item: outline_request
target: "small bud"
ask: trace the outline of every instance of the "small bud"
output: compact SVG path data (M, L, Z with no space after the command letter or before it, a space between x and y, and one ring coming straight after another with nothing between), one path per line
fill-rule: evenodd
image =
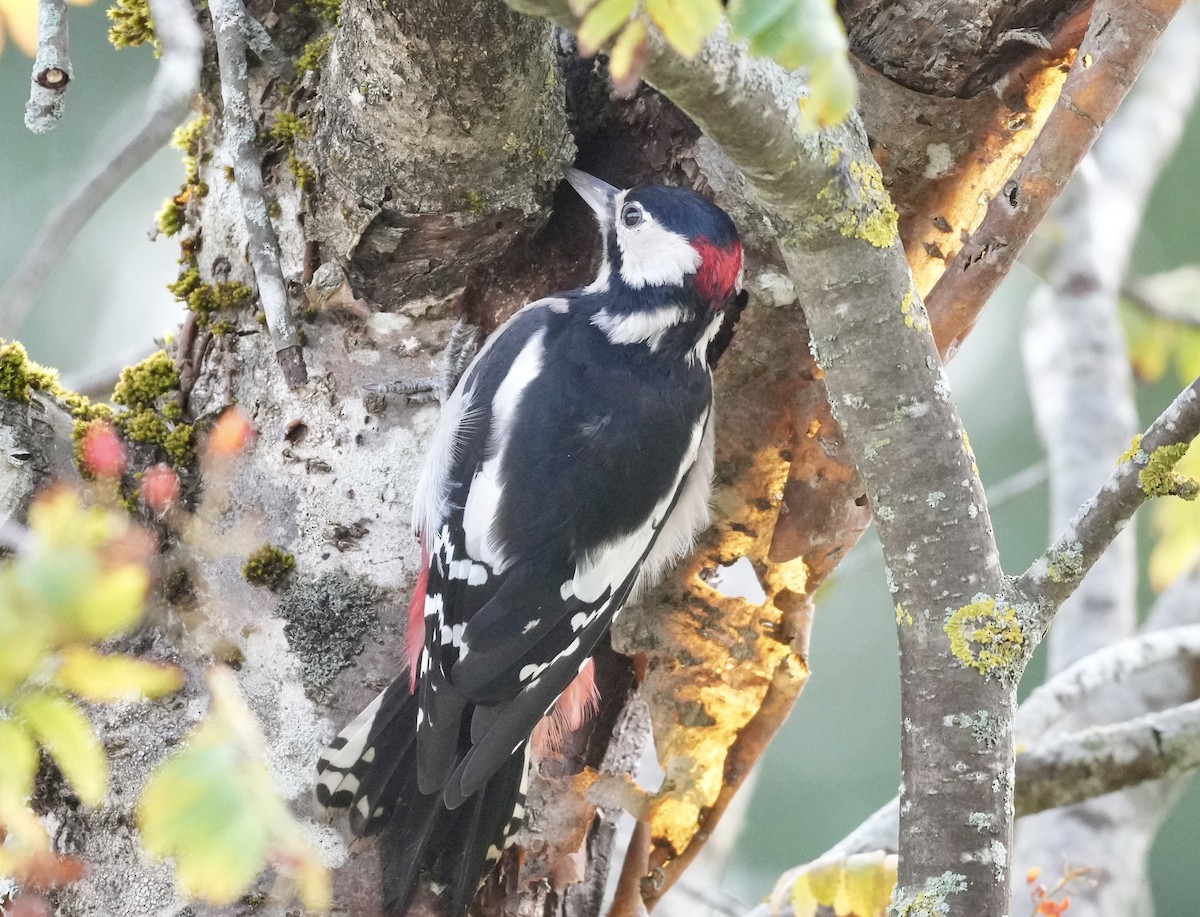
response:
M112 425L105 422L93 423L84 433L81 450L83 465L90 474L102 478L119 478L125 469L127 458L126 449Z
M1033 884L1041 875L1043 871L1041 867L1036 866L1029 869L1026 875L1025 880L1027 884Z
M207 447L209 455L228 457L236 456L254 440L255 432L249 421L239 408L231 407L224 412L215 425L209 437Z
M177 473L166 464L159 464L147 470L143 477L141 490L144 502L153 512L162 512L178 501L181 488Z

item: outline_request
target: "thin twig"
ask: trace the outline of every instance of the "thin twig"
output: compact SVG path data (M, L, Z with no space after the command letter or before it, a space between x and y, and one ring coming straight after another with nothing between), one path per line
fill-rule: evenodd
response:
M1156 451L1165 446L1189 443L1200 434L1200 381L1199 377L1183 390L1143 435L1140 446L1131 457L1121 463L1092 499L1083 505L1054 544L1013 583L1013 592L1019 600L1036 605L1034 627L1044 632L1055 612L1140 506L1151 497L1141 477Z
M156 32L162 47L162 57L149 93L150 112L145 120L112 156L98 166L77 190L72 193L45 225L0 296L0 334L12 336L30 308L38 291L60 259L64 249L124 181L146 162L169 139L174 128L183 120L198 89L203 49L203 39L191 4L185 0L149 0Z
M1094 727L1051 738L1018 756L1016 762L1016 807L1021 816L1072 804L1150 780L1183 774L1200 766L1200 699L1167 710L1151 713L1121 723Z
M300 333L290 306L280 263L281 259L278 241L270 220L263 194L261 153L256 142L257 131L249 99L245 36L245 10L241 0L211 0L210 11L214 26L224 108L224 128L232 159L235 179L239 191L249 243L249 256L278 363L288 386L294 389L307 382L307 372L302 353Z
M295 75L295 63L274 41L267 30L259 20L249 15L243 15L242 20L243 34L247 47L264 65L282 79L291 80Z
M70 59L68 24L66 0L38 0L38 49L33 68L31 91L25 114L25 126L34 133L43 133L55 127L61 118L66 89L74 74Z

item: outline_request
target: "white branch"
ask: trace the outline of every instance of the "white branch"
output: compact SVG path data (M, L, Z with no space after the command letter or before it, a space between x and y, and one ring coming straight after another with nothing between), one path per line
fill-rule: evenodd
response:
M198 89L203 49L203 39L189 0L149 0L156 35L162 47L162 57L149 93L150 112L144 121L110 158L101 164L49 219L0 295L0 335L12 335L34 302L35 295L57 263L63 251L109 197L169 139L173 130L183 120Z
M223 99L225 141L229 144L235 178L240 194L246 230L249 238L249 256L278 363L289 388L295 388L307 382L307 372L302 355L300 334L290 307L282 271L279 245L263 195L261 151L257 142L257 130L250 104L246 52L246 13L241 0L211 0L210 7L215 33Z
M33 68L30 98L26 106L25 119L26 128L35 133L43 133L56 126L62 115L65 90L74 76L69 54L69 39L66 0L38 0L38 48Z
M1112 684L1127 681L1136 674L1156 665L1200 660L1200 623L1153 632L1108 646L1078 661L1030 694L1018 711L1015 729L1019 743L1026 744L1041 740L1064 715L1089 698L1095 692Z

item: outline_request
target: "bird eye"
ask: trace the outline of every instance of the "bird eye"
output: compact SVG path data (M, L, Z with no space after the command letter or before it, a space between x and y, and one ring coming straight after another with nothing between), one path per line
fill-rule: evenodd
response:
M634 228L642 223L644 216L644 212L640 206L635 203L626 203L623 207L621 213L621 220L624 226L628 228Z

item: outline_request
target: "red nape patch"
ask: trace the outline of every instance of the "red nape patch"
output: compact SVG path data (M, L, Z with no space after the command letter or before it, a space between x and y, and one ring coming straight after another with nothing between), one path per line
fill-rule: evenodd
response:
M424 615L430 559L428 550L422 545L422 558L421 571L411 599L406 637L410 680L410 693L415 694L421 653L424 647L425 638L424 627Z
M722 301L734 293L742 266L742 249L740 243L736 241L728 248L722 248L702 237L691 244L701 255L701 264L696 275L695 286L702 297L712 302Z

